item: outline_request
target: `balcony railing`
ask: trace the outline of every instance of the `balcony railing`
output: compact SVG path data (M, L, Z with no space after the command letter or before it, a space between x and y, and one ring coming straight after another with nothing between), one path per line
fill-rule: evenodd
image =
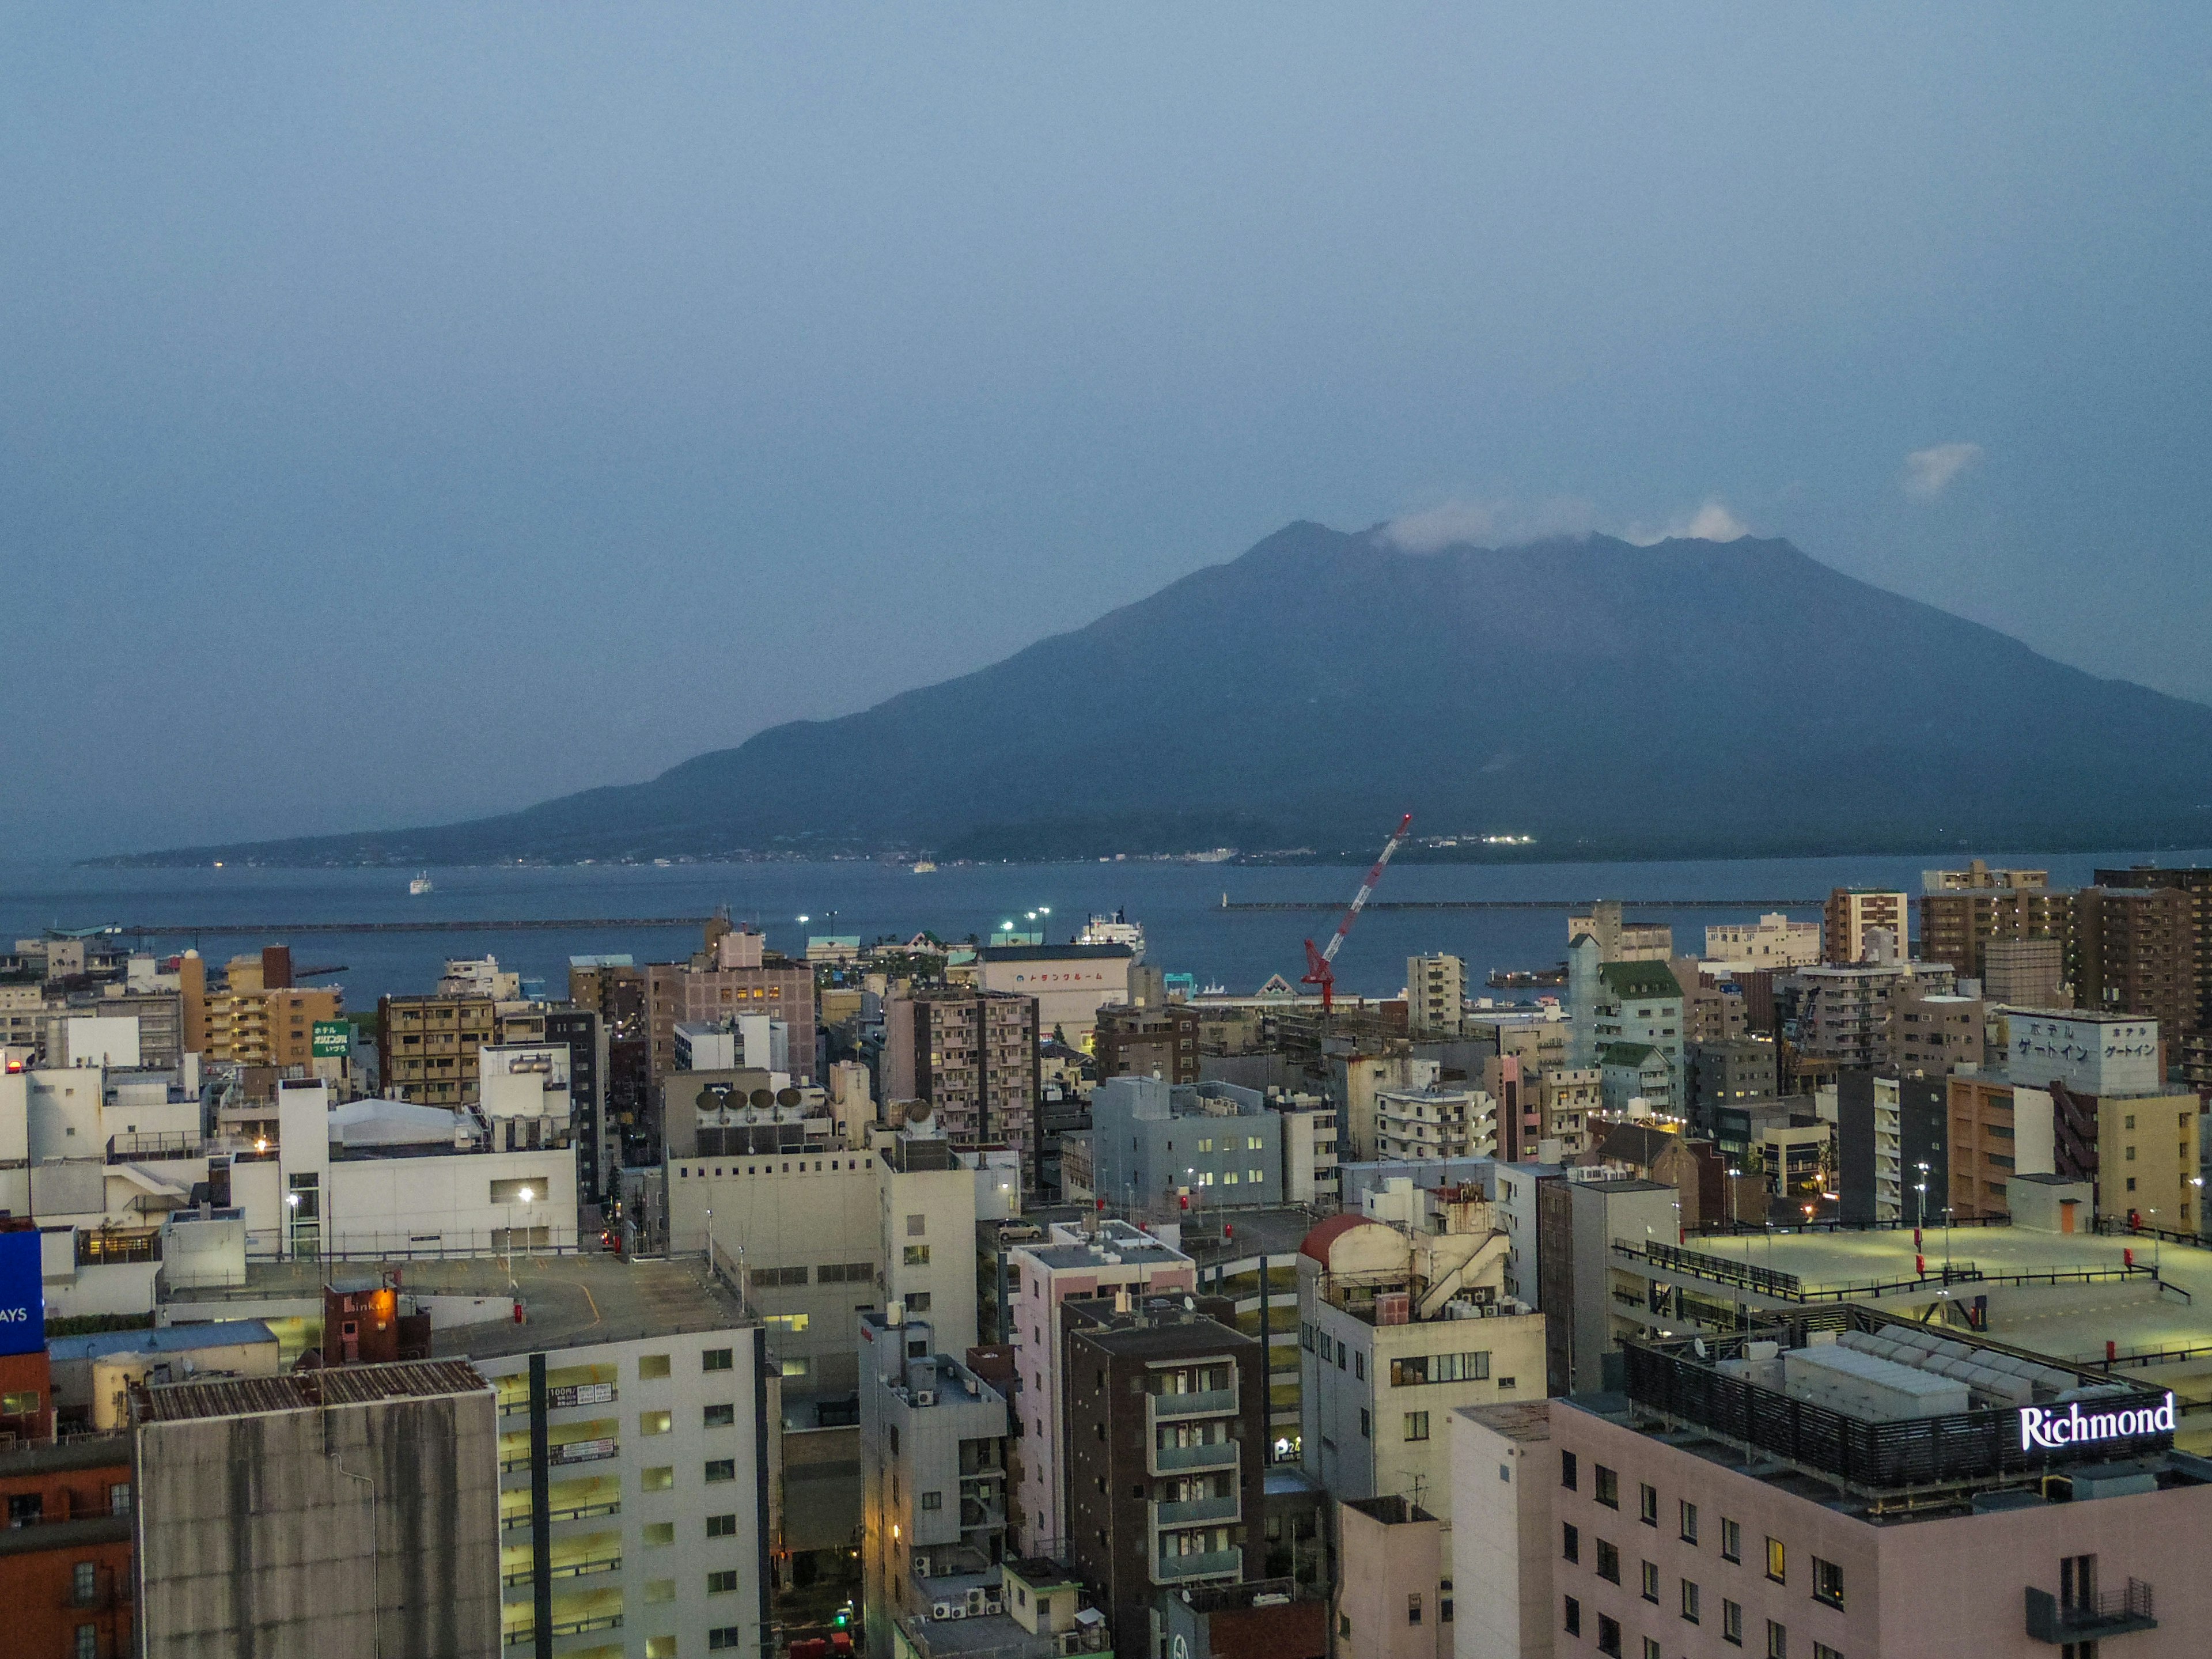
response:
M619 1515L621 1509L619 1498L611 1498L554 1506L548 1510L548 1523ZM502 1514L501 1527L508 1530L528 1527L532 1522L532 1510L525 1509Z
M1176 1583L1200 1578L1242 1576L1242 1548L1233 1547L1221 1551L1164 1555L1155 1558L1153 1577L1157 1583Z
M554 1579L574 1578L602 1572L618 1571L623 1563L622 1554L617 1553L555 1564L549 1568L549 1577ZM534 1577L533 1567L524 1567L502 1573L502 1583L510 1587L530 1582Z
M1201 1444L1153 1446L1153 1465L1155 1472L1161 1473L1236 1467L1239 1457L1238 1443L1232 1439Z
M614 1458L619 1455L618 1442L611 1437L559 1443L549 1447L547 1462L552 1466L570 1465ZM530 1467L530 1455L526 1451L519 1455L502 1457L501 1466L502 1473L513 1473Z
M2110 1637L2156 1627L2151 1585L2130 1577L2124 1589L2098 1593L2087 1600L2063 1602L2048 1592L2031 1587L2026 1590L2027 1633L2033 1639L2053 1644L2090 1643Z
M557 1638L608 1629L619 1628L623 1623L623 1614L617 1613L553 1622L550 1627L551 1635ZM504 1633L504 1645L513 1647L533 1642L536 1632L533 1625L509 1627Z
M1240 1516L1241 1495L1233 1492L1228 1494L1188 1500L1161 1502L1154 1504L1154 1527L1162 1528L1208 1522L1233 1522Z
M1154 1421L1184 1419L1200 1416L1236 1414L1239 1408L1239 1396L1235 1389L1216 1389L1190 1392L1148 1395L1148 1412Z

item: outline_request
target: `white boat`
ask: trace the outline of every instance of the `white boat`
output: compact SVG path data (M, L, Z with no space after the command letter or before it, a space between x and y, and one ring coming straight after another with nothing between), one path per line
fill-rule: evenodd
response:
M419 873L409 882L409 894L413 896L421 896L432 892L434 884L425 870Z
M1119 910L1112 915L1093 915L1077 938L1076 944L1085 945L1121 945L1130 946L1133 961L1141 962L1145 955L1146 939L1141 925L1128 921L1125 911Z
M913 866L913 873L934 873L938 867L934 862L927 860L923 860L916 861Z

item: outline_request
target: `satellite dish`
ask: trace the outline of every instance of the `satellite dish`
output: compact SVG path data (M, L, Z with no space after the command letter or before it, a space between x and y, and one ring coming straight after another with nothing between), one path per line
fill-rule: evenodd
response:
M931 1107L927 1103L919 1100L908 1102L906 1108L906 1115L908 1121L918 1124L927 1121L931 1115Z
M756 1107L767 1108L775 1104L775 1097L772 1091L765 1088L757 1088L751 1091L749 1099L750 1104Z
M1693 1338L1693 1349L1697 1356L1701 1359L1708 1358L1707 1346L1702 1337Z
M803 1099L800 1091L793 1087L787 1087L776 1093L775 1104L787 1108L799 1106Z
M696 1097L695 1103L700 1110L714 1110L720 1103L711 1087L702 1087Z

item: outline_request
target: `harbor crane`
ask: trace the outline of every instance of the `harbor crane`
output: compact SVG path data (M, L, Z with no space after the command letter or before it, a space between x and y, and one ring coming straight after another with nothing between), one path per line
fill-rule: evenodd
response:
M1304 941L1308 968L1300 983L1319 987L1324 1015L1333 1008L1333 962L1349 932L1378 884L1386 866L1407 836L1413 814L1406 812L1352 900L1325 949L1317 949L1310 938Z

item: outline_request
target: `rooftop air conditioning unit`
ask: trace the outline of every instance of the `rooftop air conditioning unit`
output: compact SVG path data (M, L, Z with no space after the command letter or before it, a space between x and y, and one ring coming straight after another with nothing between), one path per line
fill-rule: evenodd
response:
M946 1620L957 1617L964 1617L965 1612L964 1604L958 1606L948 1601L940 1601L932 1603L931 1616L935 1620Z
M917 1553L912 1557L912 1572L917 1577L926 1578L931 1575L932 1559L928 1554Z
M970 1587L966 1593L966 1603L971 1617L983 1610L986 1605L986 1595L982 1587Z
M917 1407L933 1407L937 1402L937 1395L934 1390L922 1389L915 1391L912 1396L912 1403Z

